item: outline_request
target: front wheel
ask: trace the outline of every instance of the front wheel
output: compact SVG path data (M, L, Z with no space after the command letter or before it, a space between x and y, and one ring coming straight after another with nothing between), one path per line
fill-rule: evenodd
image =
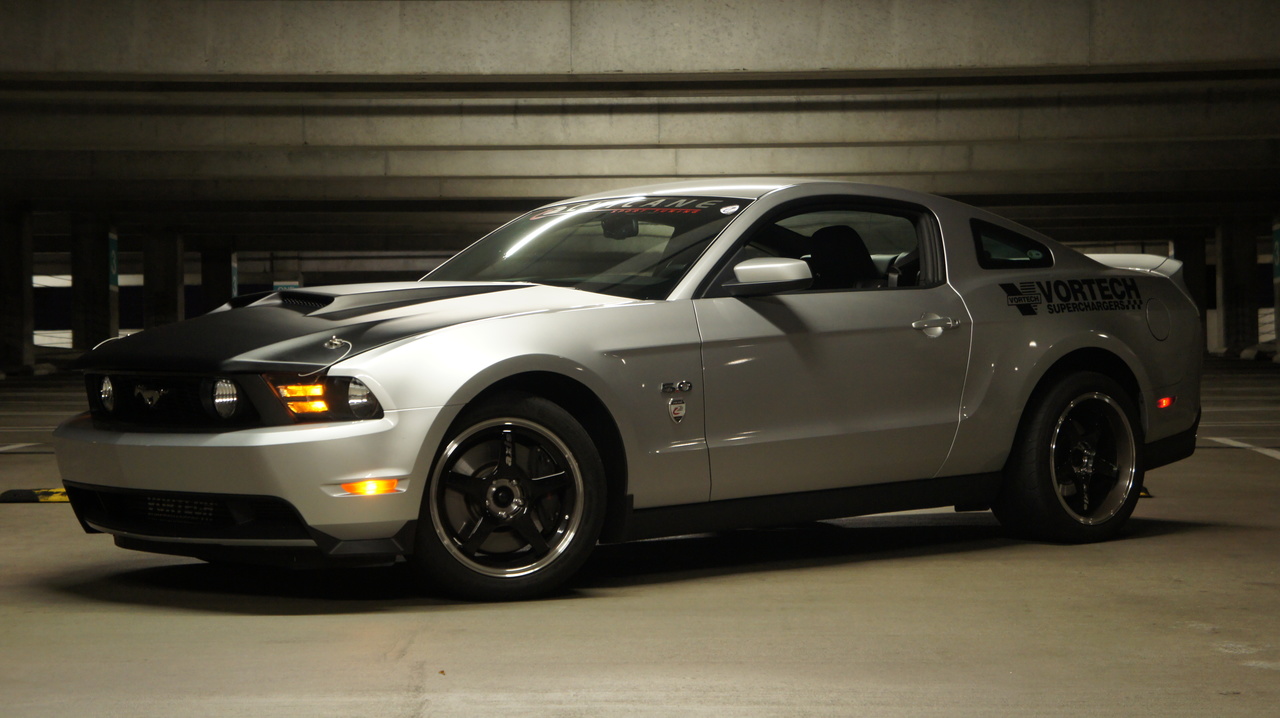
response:
M1141 492L1143 478L1141 429L1134 403L1119 384L1107 376L1091 372L1070 373L1031 399L1006 468L1002 493L993 509L1001 522L1018 533L1037 539L1068 543L1099 541L1113 537L1132 514Z
M564 584L586 559L600 534L605 506L604 471L598 451L582 426L560 406L538 396L509 392L464 411L434 466L424 499L413 562L432 584L459 597L482 600L513 600L547 594Z

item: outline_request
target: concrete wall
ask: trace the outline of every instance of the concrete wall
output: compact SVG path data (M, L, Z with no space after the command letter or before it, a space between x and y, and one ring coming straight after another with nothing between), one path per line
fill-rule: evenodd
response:
M452 2L148 0L2 1L0 9L0 197L12 200L370 200L545 198L668 178L742 174L829 176L964 195L1159 192L1274 187L1280 152L1280 4L1271 0L968 0L746 1L549 0Z
M782 2L703 0L540 0L455 2L150 0L8 0L0 5L5 22L0 25L0 72L117 75L252 76L416 75L557 75L919 70L1012 68L1035 69L1256 61L1275 59L1280 15L1273 0L789 0Z

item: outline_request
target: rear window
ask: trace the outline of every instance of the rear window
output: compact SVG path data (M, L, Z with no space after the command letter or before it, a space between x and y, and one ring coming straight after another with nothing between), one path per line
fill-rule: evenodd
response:
M979 220L971 220L979 265L985 269L1045 268L1053 266L1052 253L1044 244L1013 231Z

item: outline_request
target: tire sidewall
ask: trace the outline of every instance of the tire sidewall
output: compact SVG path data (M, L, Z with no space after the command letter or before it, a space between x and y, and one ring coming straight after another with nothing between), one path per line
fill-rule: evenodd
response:
M437 451L424 493L411 563L431 589L465 599L491 601L528 599L547 594L563 586L585 562L595 545L602 528L606 504L604 468L598 450L582 425L560 406L542 397L521 392L507 392L484 400L464 410L453 424ZM436 484L446 449L453 440L477 424L507 418L521 419L537 424L553 434L569 448L582 476L583 487L578 499L582 504L582 518L571 542L554 561L536 571L516 577L498 577L482 574L465 565L443 544L439 532L440 512L435 504L439 494Z

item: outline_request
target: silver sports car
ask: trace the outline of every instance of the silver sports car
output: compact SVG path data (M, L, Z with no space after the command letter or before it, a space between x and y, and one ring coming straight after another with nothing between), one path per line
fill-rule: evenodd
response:
M469 598L510 599L544 594L568 582L597 543L932 507L991 511L1016 534L1056 542L1091 542L1114 536L1135 509L1146 470L1191 455L1199 417L1200 317L1173 259L1144 255L1086 256L1022 226L956 201L904 190L827 181L723 179L629 188L546 205L502 226L416 282L291 289L237 298L207 315L106 343L81 358L91 410L58 428L55 448L69 498L85 530L110 533L121 547L231 562L386 563L404 559L442 591Z

